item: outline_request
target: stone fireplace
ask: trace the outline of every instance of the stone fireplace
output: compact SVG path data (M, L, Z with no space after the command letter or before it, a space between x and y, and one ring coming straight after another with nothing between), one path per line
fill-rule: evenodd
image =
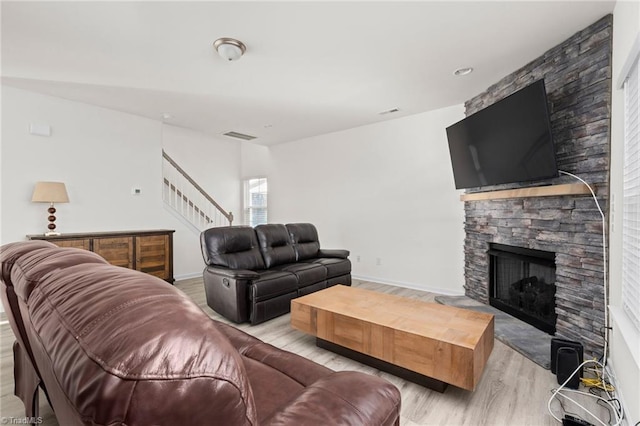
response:
M554 293L555 335L583 343L587 356L602 356L604 316L604 267L602 233L602 220L592 196L586 195L511 198L465 202L465 294L488 305L492 299L491 274L496 272L489 254L501 245L552 253L554 258ZM467 116L499 100L541 78L545 78L558 168L577 175L596 188L598 201L607 216L609 189L609 155L610 137L612 17L608 15L498 82L465 104ZM466 192L478 192L554 184L577 183L572 177L563 176L543 182L494 186L473 189ZM534 284L524 276L519 284L514 280L513 301L519 300L521 308L525 296L514 291ZM536 290L544 298L551 296L547 290L541 287ZM545 274L545 284L550 284L551 276ZM534 271L537 281L541 281L538 271Z

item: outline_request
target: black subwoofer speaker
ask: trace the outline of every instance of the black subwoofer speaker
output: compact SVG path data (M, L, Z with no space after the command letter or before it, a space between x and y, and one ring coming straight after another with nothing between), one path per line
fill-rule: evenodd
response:
M551 372L556 373L558 384L562 384L567 380L583 361L583 345L579 342L556 338L551 339ZM579 387L580 379L584 370L581 368L569 381L566 386L569 388L576 389Z
M557 338L552 338L551 342L550 355L551 363L550 368L552 373L555 374L557 373L557 355L558 349L563 347L567 347L575 349L578 354L579 360L580 365L583 361L583 345L579 342ZM582 375L582 369L579 374Z
M568 347L560 347L557 352L557 381L560 385L568 381L565 387L573 389L578 389L579 387L582 370L576 371L579 365L581 364L578 353L574 348Z

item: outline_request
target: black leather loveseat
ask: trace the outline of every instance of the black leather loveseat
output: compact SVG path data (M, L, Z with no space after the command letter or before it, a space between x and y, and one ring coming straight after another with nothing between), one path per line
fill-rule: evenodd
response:
M351 285L351 265L347 250L321 250L316 227L309 223L292 224L273 224L259 225L254 228L243 226L217 227L205 230L201 235L201 247L206 266L203 274L207 304L216 312L237 323L249 321L254 325L289 312L291 299L337 284Z

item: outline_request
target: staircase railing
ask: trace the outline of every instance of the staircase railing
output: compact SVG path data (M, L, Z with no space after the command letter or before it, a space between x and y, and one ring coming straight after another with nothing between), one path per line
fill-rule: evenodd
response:
M179 214L199 230L203 230L210 227L232 225L234 217L232 213L226 211L199 185L163 150L163 200Z

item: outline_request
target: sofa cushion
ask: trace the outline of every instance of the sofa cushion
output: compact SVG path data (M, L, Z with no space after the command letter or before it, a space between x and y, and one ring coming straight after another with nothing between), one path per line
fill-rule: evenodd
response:
M2 246L2 250L0 252L0 280L8 287L13 287L11 279L11 274L13 266L16 260L28 253L41 248L49 249L55 247L55 245L49 242L42 240L33 240L31 241L10 243Z
M256 226L255 230L265 265L267 269L279 265L291 263L296 261L296 255L292 244L289 237L289 234L285 225L279 224L265 224Z
M246 226L230 226L228 227L218 227L210 228L202 232L200 237L203 257L206 264L225 267L232 269L239 269L254 270L265 269L264 261L260 252L258 242L253 228Z
M284 351L245 333L229 325L213 320L220 331L224 333L234 347L244 356L258 361L282 372L304 386L308 386L322 378L334 372L330 369L315 362L296 354Z
M364 376L355 372L345 371L339 371L325 377L307 387L292 401L261 424L266 426L295 424L300 425L368 425L383 426L398 425L401 405L399 391L390 383L379 377L371 376Z
M54 250L57 246L35 250L22 257L12 269L11 278L13 282L23 282L24 285L16 286L16 293L22 300L27 301L31 293L40 282L42 278L53 271L57 271L73 267L79 264L89 264L108 265L107 261L99 255L93 252L77 248L72 248L64 251Z
M317 230L313 224L309 223L286 224L288 232L296 254L296 261L304 260L317 257L320 246Z
M244 364L250 383L252 387L258 420L258 424L261 424L289 402L293 400L301 393L304 388L302 385L283 373L265 364L247 357L243 357ZM265 382L270 385L264 386Z
M295 275L297 279L298 287L303 287L317 283L326 280L327 276L327 269L321 264L301 262L278 266L274 269L281 271L289 272Z
M251 283L251 291L250 296L252 300L259 301L277 296L279 295L296 291L298 286L298 281L295 275L289 272L273 270L267 270L263 271L259 271L260 277Z
M325 267L327 271L327 278L330 278L351 273L351 264L350 260L346 259L334 258L317 258L310 260L306 261L307 263L321 265Z
M0 280L1 296L5 307L7 318L13 331L19 345L26 350L29 360L36 369L33 353L27 334L20 309L18 298L12 281L13 267L15 262L23 256L36 250L42 249L49 250L56 246L52 243L42 240L32 240L34 241L18 242L3 245L0 251ZM20 384L16 382L16 386L21 386L25 383Z

